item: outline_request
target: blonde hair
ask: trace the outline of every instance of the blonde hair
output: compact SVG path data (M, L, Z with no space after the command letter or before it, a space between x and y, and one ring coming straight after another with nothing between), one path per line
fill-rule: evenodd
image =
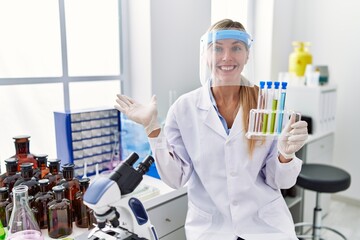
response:
M245 129L245 131L247 131L249 126L249 114L251 109L255 109L257 108L257 104L258 92L259 88L256 86L252 87L244 86L240 86L240 107L242 108L243 112L243 125ZM213 24L208 30L208 32L218 29L231 29L240 30L246 32L245 28L240 22L234 21L230 19L223 19ZM250 139L251 140L247 140L248 144L248 151L250 156L252 157L256 144L256 140Z

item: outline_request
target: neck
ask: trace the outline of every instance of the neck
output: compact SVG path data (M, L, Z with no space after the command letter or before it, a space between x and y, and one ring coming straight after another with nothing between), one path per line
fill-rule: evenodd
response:
M211 89L214 97L217 104L230 104L239 103L240 95L240 86L219 86L217 87L212 87Z

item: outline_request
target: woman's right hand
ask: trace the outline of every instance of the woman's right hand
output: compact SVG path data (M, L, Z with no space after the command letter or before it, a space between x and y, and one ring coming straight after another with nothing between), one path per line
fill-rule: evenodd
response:
M125 95L118 94L116 100L117 104L113 106L118 110L125 114L129 119L144 126L145 130L148 136L152 131L162 128L158 122L157 117L158 113L157 108L157 100L155 95L153 95L149 103L145 105L137 102L133 99Z

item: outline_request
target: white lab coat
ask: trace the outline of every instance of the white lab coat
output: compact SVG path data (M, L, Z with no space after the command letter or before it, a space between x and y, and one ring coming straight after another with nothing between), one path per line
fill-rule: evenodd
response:
M296 239L292 217L279 189L293 186L301 169L302 160L295 158L289 163L279 163L276 141L269 140L263 143L259 142L251 159L249 155L245 136L245 130L242 123L242 108L238 113L228 136L211 102L208 89L204 86L180 97L169 110L165 126L158 138L149 138L150 143L161 179L171 187L176 188L183 187L187 182L188 202L188 209L185 226L187 240L232 240L239 236L246 239Z

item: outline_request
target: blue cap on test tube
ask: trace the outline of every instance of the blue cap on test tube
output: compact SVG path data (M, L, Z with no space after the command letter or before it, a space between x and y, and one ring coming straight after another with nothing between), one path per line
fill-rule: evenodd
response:
M275 89L279 89L280 83L281 82L274 82L274 85Z
M260 89L264 89L265 85L265 81L260 81Z
M282 85L282 89L286 89L287 87L287 82L282 82L281 85Z
M272 83L273 82L269 81L267 83L267 88L270 89L271 89L272 85Z

